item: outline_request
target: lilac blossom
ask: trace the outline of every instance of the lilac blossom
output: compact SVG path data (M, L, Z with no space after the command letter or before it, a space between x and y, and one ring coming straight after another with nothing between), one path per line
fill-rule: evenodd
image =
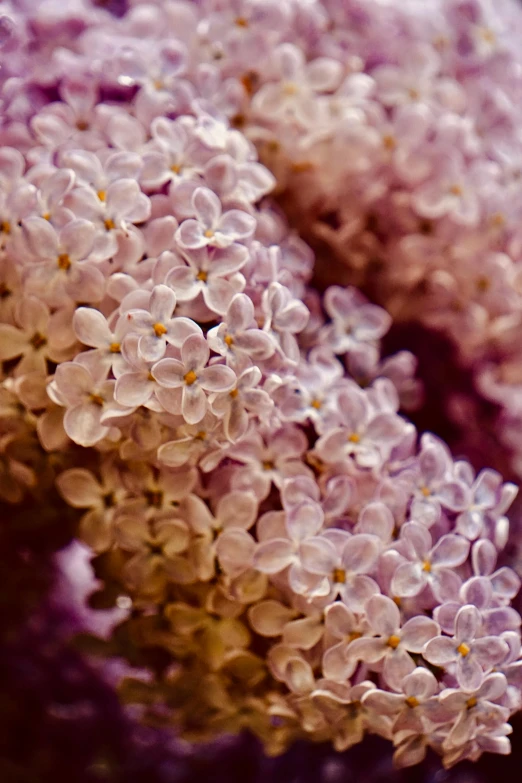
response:
M222 214L219 198L210 190L203 188L197 188L194 192L192 199L193 211L197 218L184 220L178 230L176 238L181 248L188 250L192 250L209 246L221 248L226 248L235 243L247 240L252 236L255 228L255 219L245 212L238 210L231 210Z
M486 673L507 656L509 649L503 640L495 636L480 636L480 614L477 608L471 605L461 607L455 618L454 636L452 638L444 636L439 637L429 642L424 653L427 661L435 665L446 665L453 662L456 669L456 677L461 687L470 690L480 687Z
M206 340L200 334L193 334L185 339L181 347L181 360L166 358L154 364L151 372L153 376L163 388L176 390L176 395L171 404L171 412L181 413L189 424L194 424L202 420L207 409L207 394L211 392L230 391L233 387L236 380L235 373L229 368L222 365L207 365L210 353Z
M382 341L393 321L434 327L455 343L461 366L501 412L494 440L508 446L509 471L521 475L519 358L520 258L520 20L504 0L437 4L271 0L160 3L133 0L118 17L82 1L69 20L54 22L33 3L11 10L16 36L0 76L3 117L0 146L0 496L11 503L46 498L53 479L66 503L83 511L77 534L94 552L101 601L130 601L133 610L106 646L140 663L139 683L121 683L190 741L249 729L273 756L299 738L329 742L342 751L371 731L394 743L396 765L411 765L433 748L448 766L486 751L509 752L509 718L522 704L520 614L512 604L521 582L500 554L509 537L508 511L517 489L488 467L477 474L430 432L420 436L401 411L422 402L415 357L406 350L381 359ZM161 679L153 673L149 653L162 664ZM466 405L452 399L450 418Z

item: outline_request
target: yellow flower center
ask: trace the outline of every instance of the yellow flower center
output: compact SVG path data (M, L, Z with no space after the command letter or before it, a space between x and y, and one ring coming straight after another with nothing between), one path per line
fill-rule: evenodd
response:
M274 462L269 460L265 460L262 464L265 471L269 471L274 469Z
M105 202L106 200L106 191L102 190L97 191L97 195L98 199L102 202Z
M230 347L233 345L234 342L233 337L227 334L224 338L224 341L227 346Z
M116 342L114 342L110 344L110 352L113 353L120 353L121 348L120 343Z
M397 648L400 642L400 637L396 635L392 635L388 638L387 643L387 645L393 649Z
M477 705L477 700L475 697L471 697L471 698L467 700L466 705L468 709L471 709Z
M283 86L283 93L288 96L292 96L296 94L298 92L298 88L296 84L293 82L286 82Z
M69 255L65 253L58 255L57 261L57 265L59 269L66 271L71 267L71 261Z
M342 584L346 583L346 572L344 569L340 568L336 568L333 572L332 577L334 583L338 583Z
M175 174L179 174L181 170L182 167L181 166L177 164L174 164L170 166L170 168L171 172Z
M163 323L157 322L152 327L154 332L157 337L160 337L167 333L167 329L164 325Z
M208 276L207 272L202 270L202 271L199 272L196 277L198 281L206 282L208 277ZM205 235L207 235L207 232L205 232Z
M196 373L192 370L191 370L184 375L184 379L185 383L189 386L192 385L197 381L197 377Z
M429 497L431 494L431 492L429 488L425 486L423 486L420 491L424 497Z
M453 184L449 189L450 194L459 197L463 195L463 191L462 187L458 184Z
M241 28L245 28L249 27L249 23L247 19L243 17L240 16L235 19L235 24L236 26Z
M115 228L115 224L113 220L110 218L108 218L104 220L104 225L107 231L113 230Z
M210 229L206 229L208 230L205 230L204 235L205 237L210 239L211 238L214 236L214 232Z
M319 400L314 398L310 404L312 408L313 408L316 410L320 410L322 406L322 402Z
M194 436L195 440L197 440L204 441L206 439L207 435L206 431L200 431Z
M489 289L491 285L490 280L485 276L481 276L483 277L478 278L476 282L476 288L479 293L486 293Z
M104 403L104 399L100 394L92 393L88 396L90 396L90 400L92 403L101 407Z
M11 233L11 226L9 222L10 221L2 221L0 224L0 228L2 232L8 235Z
M430 573L432 569L432 568L431 564L429 560L425 560L423 564L422 570L428 573Z
M484 28L480 28L479 33L480 37L488 44L493 45L496 43L496 37L493 31L486 27L482 27Z
M467 644L463 642L457 648L457 652L464 657L466 657L470 652L470 648Z
M396 149L397 143L395 137L391 134L385 134L382 139L384 148L389 151L392 151Z
M412 696L405 698L405 701L408 707L413 708L417 707L419 704L419 702L416 697Z
M239 393L237 387L236 389L232 389L229 393L229 396L233 399L237 398L237 397Z
M50 221L51 217L51 213L49 212L47 212L42 215L42 216L44 220Z
M352 433L352 434L348 436L348 441L352 443L357 444L360 442L360 436L356 433Z
M30 343L35 351L41 348L46 345L47 341L45 337L38 332L36 332L31 339Z

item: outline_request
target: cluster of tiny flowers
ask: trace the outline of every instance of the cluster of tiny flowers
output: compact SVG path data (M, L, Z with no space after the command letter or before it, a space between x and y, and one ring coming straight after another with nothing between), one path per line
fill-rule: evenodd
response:
M444 57L457 56L449 44L432 51L400 45L401 68L366 52L370 76L356 47L364 48L399 13L390 3L318 2L299 0L213 0L209 2L136 3L121 18L86 3L36 3L22 14L8 4L0 42L10 57L1 83L0 224L1 496L13 503L40 480L34 464L35 434L50 463L61 450L71 465L56 478L60 493L71 506L84 510L79 534L92 548L122 607L132 607L125 638L128 647L161 650L169 665L151 666L148 678L124 683L125 698L140 701L147 716L175 724L188 739L248 728L275 754L303 735L345 749L370 732L393 740L397 765L416 764L430 747L442 754L445 766L489 752L509 753L509 716L522 706L521 616L509 605L520 587L516 573L495 563L509 536L506 514L517 490L489 468L477 474L432 434L418 435L398 411L420 399L414 356L404 351L381 361L380 340L391 326L391 316L352 287L330 286L321 297L310 285L315 257L267 197L277 180L258 160L254 143L238 126L260 131L273 123L280 147L299 156L288 170L301 174L324 167L325 185L307 183L305 189L327 205L340 194L335 182L362 183L382 197L391 170L405 188L394 191L405 226L416 221L410 198L432 206L433 234L458 247L458 227L478 224L478 217L457 187L470 164L453 171L459 144L476 139L466 117L458 113L464 99L461 85L439 74ZM342 235L347 246L369 197L365 190L343 195ZM381 89L399 96L408 73L433 98L432 103L382 103ZM461 43L471 80L491 47L484 32ZM440 147L451 146L449 168L426 156L421 144L440 123ZM427 167L452 183L435 211L426 191ZM405 158L395 137L400 127L418 133ZM432 18L440 3L425 3L421 23L435 36ZM420 20L412 8L409 34L421 41ZM405 72L402 54L421 57ZM264 61L267 73L252 72L252 63ZM479 82L466 100L480 102ZM422 122L444 106L435 125ZM340 24L331 29L327 9ZM274 167L281 187L286 176ZM381 142L386 123L390 142Z

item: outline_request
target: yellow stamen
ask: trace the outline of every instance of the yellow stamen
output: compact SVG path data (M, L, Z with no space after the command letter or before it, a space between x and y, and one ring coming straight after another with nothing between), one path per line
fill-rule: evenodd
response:
M10 221L2 221L0 224L0 228L2 232L8 235L11 233L11 226L9 222Z
M477 705L477 700L475 697L471 697L471 698L467 700L466 705L468 709L471 709Z
M97 192L97 196L98 198L101 202L105 202L106 200L106 191L104 190L100 190Z
M449 190L450 194L459 197L463 195L463 191L461 186L457 184L455 184L451 186Z
M310 161L301 161L292 163L291 168L293 173L299 174L300 173L304 173L313 169L315 165Z
M310 406L316 410L320 410L322 406L322 402L321 401L317 399L313 399L311 403L310 402Z
M64 253L59 255L57 259L57 265L59 269L66 271L70 268L71 264L70 258L68 254Z
M237 387L236 389L232 389L229 393L229 396L233 399L237 398L237 397L239 393Z
M387 641L387 645L393 649L397 648L400 642L400 637L396 635L393 635L389 637Z
M103 406L104 402L104 398L100 395L99 394L91 393L90 395L90 399L92 403L97 405L99 406Z
M405 701L408 707L413 708L417 707L419 704L419 702L416 697L412 696L405 698Z
M179 174L181 170L181 166L176 164L174 164L170 166L171 173L172 172L176 174Z
M465 657L469 654L470 650L470 648L467 644L463 642L457 648L457 652L464 657Z
M196 279L200 281L205 282L207 281L208 275L206 271L201 271L197 274ZM205 232L206 236L208 232Z
M76 122L76 126L78 130L83 132L84 131L88 130L89 126L89 123L85 120L80 119Z
M292 96L296 94L298 92L298 88L296 84L293 82L288 82L283 85L283 93L288 96Z
M348 441L352 443L356 444L360 442L360 437L357 433L353 433L349 436L348 437Z
M257 87L259 80L258 76L255 72L251 71L243 75L240 80L246 92L249 96L253 95Z
M30 343L35 350L39 349L46 345L47 339L42 335L38 332L36 332L31 339Z
M431 494L431 492L429 488L425 486L423 486L420 491L424 497L429 497Z
M43 219L50 221L51 217L51 213L47 212L42 215Z
M206 431L199 431L194 437L195 441L196 440L204 441L206 439L207 435Z
M423 564L423 566L422 570L428 573L430 573L432 569L432 568L431 564L429 560L425 560Z
M346 583L346 572L345 570L340 568L336 568L333 572L332 578L334 583L338 583L342 584Z
M214 232L210 229L206 229L208 230L205 230L204 235L205 237L210 239L211 238L214 236Z
M110 352L113 353L120 353L121 348L120 343L116 342L114 342L110 344Z
M196 382L197 378L197 377L196 373L192 370L189 371L189 372L184 375L184 380L187 385L192 385Z
M249 23L247 19L243 17L240 16L235 19L235 24L236 26L241 28L245 28L249 27Z
M104 220L104 225L107 231L113 230L115 228L115 224L113 220L109 218Z
M224 341L227 346L230 347L233 345L234 342L233 337L227 334L224 338Z
M264 470L267 471L273 470L275 466L273 461L267 460L263 461L262 465Z
M348 643L353 641L362 637L362 633L355 631L349 634L346 638L346 640Z
M481 28L479 31L480 37L488 44L492 45L496 43L496 37L492 30L488 28Z
M154 332L157 337L160 337L167 333L167 329L164 325L163 323L157 322L152 327Z
M397 144L396 140L394 136L390 134L385 134L382 139L384 148L389 151L392 151L396 149Z
M410 88L409 90L408 88L408 94L411 100L416 101L420 99L420 93L418 89L414 88Z

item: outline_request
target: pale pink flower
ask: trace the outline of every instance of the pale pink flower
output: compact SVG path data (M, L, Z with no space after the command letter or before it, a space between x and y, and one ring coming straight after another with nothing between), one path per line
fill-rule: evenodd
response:
M371 666L377 664L381 664L384 680L393 688L399 690L402 680L416 668L410 653L423 653L427 644L439 635L439 627L436 622L424 616L415 616L408 620L401 626L401 615L398 607L390 598L380 595L373 595L366 604L365 611L374 636L354 640L346 652L350 659L359 660Z
M127 326L129 332L141 335L138 344L138 349L141 356L145 361L156 362L165 355L168 343L180 348L185 339L190 335L201 335L201 329L193 320L183 317L173 317L176 304L176 297L172 289L164 285L159 285L154 287L150 295L148 309L130 309L126 311Z
M428 662L438 666L446 666L451 663L456 664L456 675L459 685L464 689L473 690L479 688L484 679L485 674L506 658L509 651L508 644L497 636L480 636L481 622L480 611L474 606L468 605L462 607L455 616L454 637L441 636L429 642L423 654Z
M110 424L104 424L105 421L127 415L132 409L118 405L113 399L114 381L106 380L105 367L95 373L94 368L89 368L74 362L65 362L58 366L53 380L48 387L49 394L54 402L67 408L64 418L64 427L67 434L76 444L87 447L94 445L109 434Z
M259 387L262 375L257 366L247 367L238 377L234 388L227 392L217 393L212 394L209 399L210 409L223 420L224 433L229 440L234 442L240 439L247 431L250 418L255 416L262 420L267 420L274 407L273 401L268 394Z
M393 733L409 731L422 733L426 719L434 723L446 723L450 719L450 710L445 710L438 697L439 685L434 675L424 667L417 667L402 680L400 694L376 689L368 692L363 698L363 702L367 707L382 715L390 715L393 719Z
M105 287L105 279L101 270L88 260L95 240L96 230L91 222L81 219L73 220L65 225L59 232L46 220L38 217L29 217L22 224L27 243L33 255L35 263L29 264L26 269L27 291L44 299L51 306L60 306L70 298L80 301L97 302L103 298Z
M504 675L499 672L487 675L479 687L463 690L450 688L443 691L440 696L440 703L442 708L449 713L452 724L452 728L444 742L444 748L447 750L460 747L474 737L477 726L481 724L491 729L499 728L509 718L509 710L498 703L502 698L507 690L508 684Z
M275 346L269 335L256 327L254 306L251 299L246 294L236 294L231 301L221 323L207 332L207 338L211 349L226 358L228 364L237 370L246 366L251 362L257 362L268 358L275 352Z
M77 339L85 345L90 346L93 350L85 351L77 355L76 360L83 364L102 364L113 371L116 377L120 374L123 363L121 352L123 339L128 329L126 314L113 313L108 320L98 309L84 307L76 308L73 318L73 328Z
M401 527L401 539L406 545L403 551L409 562L399 565L393 577L391 587L393 594L401 597L418 595L426 586L430 586L437 600L441 601L456 596L462 581L454 570L466 561L469 553L469 542L459 535L449 534L441 536L432 548L432 537L429 530L423 525L410 521Z
M222 213L221 201L211 190L204 188L197 188L194 192L192 199L193 211L197 219L187 219L182 222L176 234L176 240L182 249L196 249L211 246L219 248L227 248L237 242L242 244L252 238L256 225L256 221L254 217L246 212L235 209Z
M387 333L391 324L391 318L385 310L368 302L356 289L350 287L344 288L337 286L331 286L326 290L324 302L325 308L332 320L332 324L324 327L322 334L322 340L336 353L340 354L352 351L367 343L371 344L380 339Z
M176 390L176 398L169 409L174 413L181 413L188 424L195 424L202 420L207 410L207 393L229 391L233 388L236 381L236 375L230 368L222 365L213 365L207 366L210 354L210 350L204 337L194 334L186 338L181 347L181 360L166 358L156 363L152 369L152 375L163 388Z
M14 313L16 327L6 323L0 323L0 361L6 361L19 358L14 375L21 376L34 371L47 376L47 360L58 363L70 358L74 351L74 334L70 326L70 312L68 308L59 310L52 313L46 304L33 296L24 296L17 302Z
M303 463L302 458L308 444L304 433L296 427L287 425L271 435L267 434L265 439L257 429L252 427L240 441L229 448L228 455L244 465L243 469L235 474L233 481L235 488L252 489L260 500L266 498L273 482L277 488L282 487L284 480L297 475L312 475L310 469Z
M243 245L235 244L226 249L201 248L185 255L187 263L180 262L173 253L165 252L160 260L161 264L169 263L169 270L165 277L165 283L173 289L180 302L192 302L201 294L205 303L210 310L221 315L225 314L233 297L244 285L244 279L238 273L248 260L248 251Z

